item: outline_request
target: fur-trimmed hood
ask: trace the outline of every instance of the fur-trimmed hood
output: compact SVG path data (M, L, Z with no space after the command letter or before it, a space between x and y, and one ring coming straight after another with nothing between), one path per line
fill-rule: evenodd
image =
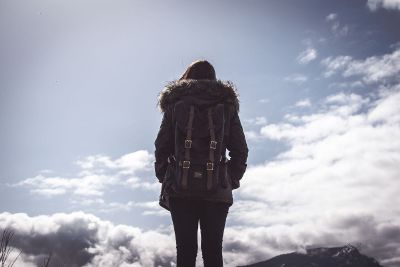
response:
M231 81L213 80L202 80L187 79L183 80L175 80L168 83L160 93L158 99L158 105L161 111L164 112L166 111L167 107L171 105L185 97L195 97L203 100L203 101L231 103L238 112L239 110L239 103L237 90L235 86Z

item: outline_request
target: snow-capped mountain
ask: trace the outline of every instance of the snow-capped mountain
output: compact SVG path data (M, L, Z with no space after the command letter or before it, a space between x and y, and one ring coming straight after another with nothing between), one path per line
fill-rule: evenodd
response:
M347 245L342 247L322 248L317 248L307 249L305 253L301 253L295 252L287 254L284 254L277 256L265 261L249 265L243 266L241 267L382 267L375 259L366 256L360 253L357 248L351 245Z

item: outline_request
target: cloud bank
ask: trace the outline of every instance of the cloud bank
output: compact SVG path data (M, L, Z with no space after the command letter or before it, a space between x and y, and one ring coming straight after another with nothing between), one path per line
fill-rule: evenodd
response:
M269 236L277 234L273 247L299 249L300 245L307 246L323 245L328 246L343 244L343 242L359 243L366 254L376 257L384 266L398 266L400 255L400 202L399 196L400 180L400 87L397 78L399 73L398 62L399 49L389 54L358 60L344 56L323 60L328 76L339 73L345 78L375 86L379 89L365 95L343 92L330 95L320 101L313 104L314 112L306 115L295 113L287 114L282 122L264 125L260 128L257 137L285 143L289 148L274 159L263 164L250 167L244 177L241 188L236 195L239 199L231 215L238 224L253 225L258 232ZM245 247L246 242L239 242Z
M93 215L77 212L69 214L60 213L49 216L42 216L30 217L23 213L16 214L0 213L0 228L7 228L15 232L12 245L22 251L21 257L18 261L18 266L42 266L43 259L52 252L52 264L62 264L66 266L83 266L87 267L96 266L170 266L175 255L173 235L168 230L166 234L161 231L143 231L139 228L123 225L115 225L110 222L101 220Z

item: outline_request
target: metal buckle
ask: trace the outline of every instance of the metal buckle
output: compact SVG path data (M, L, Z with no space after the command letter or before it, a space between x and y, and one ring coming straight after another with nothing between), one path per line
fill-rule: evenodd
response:
M183 161L183 166L182 164L183 168L188 169L190 166L190 161Z
M206 167L207 171L211 171L215 169L212 167L214 167L214 163L210 162L207 162Z
M186 139L185 142L185 146L184 144L185 148L191 148L192 146L192 140Z
M167 161L168 163L172 163L172 162L177 160L175 159L174 155L170 155L169 157L168 155Z
M210 141L210 149L216 149L217 141Z

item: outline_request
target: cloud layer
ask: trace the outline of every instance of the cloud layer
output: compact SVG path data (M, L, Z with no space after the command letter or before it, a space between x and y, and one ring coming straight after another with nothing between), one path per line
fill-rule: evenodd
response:
M350 57L341 56L324 60L329 76L339 72L346 78L357 79L353 82L361 82L380 88L365 95L343 92L330 95L313 105L314 112L306 115L295 113L287 114L282 122L268 124L260 127L257 137L282 142L290 148L279 155L275 159L256 166L251 166L246 173L241 188L237 193L239 200L234 207L233 217L239 224L252 225L268 236L277 234L273 247L299 249L301 245L306 246L323 245L327 246L338 245L344 242L361 243L362 250L369 255L374 256L386 266L398 266L400 256L400 199L398 198L400 185L400 111L400 86L397 82L399 49L389 54L368 58L364 60L355 60Z
M25 214L0 213L0 228L7 228L15 232L12 245L22 251L21 257L18 261L18 266L41 266L44 258L52 252L52 264L62 264L66 266L127 266L170 266L174 256L174 240L170 230L166 233L159 231L143 231L139 228L123 225L115 225L110 222L101 220L97 217L81 212L77 212L69 214L60 213L49 216L30 217Z

